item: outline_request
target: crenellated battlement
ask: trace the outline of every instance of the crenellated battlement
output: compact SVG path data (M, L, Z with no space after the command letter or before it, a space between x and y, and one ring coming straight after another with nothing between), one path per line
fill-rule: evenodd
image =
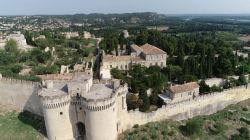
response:
M40 83L39 82L35 82L23 80L14 79L10 78L2 77L1 79L0 77L0 82L7 84L19 84L23 86L31 86L40 85Z
M62 95L58 96L60 95L52 96L42 96L40 93L39 96L41 99L43 107L48 109L55 108L59 108L64 106L70 103L71 99L70 95Z
M225 89L221 92L215 92L207 94L201 95L198 96L193 99L190 99L178 102L174 102L166 105L164 105L160 108L157 109L160 110L165 110L177 107L179 107L192 104L196 102L201 102L205 100L207 100L211 98L218 98L218 100L220 96L231 95L229 94L234 94L234 93L230 91L246 90L244 89L248 90L248 88L246 88L250 86L250 84L248 84L248 86L245 85L231 88L227 89ZM129 112L131 113L135 111L138 111L136 110L130 110Z
M49 74L45 75L38 75L38 77L39 77L43 80L59 80L60 81L61 80L68 81L72 80L74 75L72 74Z
M121 85L118 89L114 90L110 97L105 98L101 99L88 99L83 97L78 100L72 100L71 103L73 105L77 105L82 106L86 109L90 110L91 111L100 111L108 109L114 105L116 101L117 97L118 96L119 96L123 95L127 93L127 88L128 90L127 84L123 85Z

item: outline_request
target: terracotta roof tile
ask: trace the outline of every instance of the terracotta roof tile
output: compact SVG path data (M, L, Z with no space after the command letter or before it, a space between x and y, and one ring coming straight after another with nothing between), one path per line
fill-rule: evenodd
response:
M136 51L140 51L141 53L142 49L140 47L134 44L130 46L132 47L131 48Z
M131 60L131 56L119 56L111 55L107 55L103 57L103 62L107 62L118 61L130 61Z
M159 54L166 54L166 52L154 46L147 43L148 44L144 44L144 45L140 47L142 49L143 53L150 55Z
M199 84L196 82L189 82L191 83L182 84L184 85L179 85L171 86L169 89L172 93L177 94L177 93L181 93L194 90L195 88L199 88Z

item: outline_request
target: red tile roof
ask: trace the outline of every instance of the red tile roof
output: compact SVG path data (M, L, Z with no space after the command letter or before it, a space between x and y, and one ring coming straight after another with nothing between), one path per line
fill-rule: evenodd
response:
M171 86L169 89L171 92L175 94L180 93L191 91L195 89L195 88L199 88L199 84L196 82L189 82L191 83L182 84L184 85L179 85Z
M144 44L144 45L140 47L142 49L143 53L148 55L161 54L166 54L166 52L154 46L147 43L148 44Z

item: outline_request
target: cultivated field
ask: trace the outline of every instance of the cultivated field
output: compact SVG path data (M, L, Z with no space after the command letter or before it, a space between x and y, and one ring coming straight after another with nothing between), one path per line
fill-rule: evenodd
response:
M240 40L246 42L250 41L250 35L246 35L248 36L242 36L238 38Z

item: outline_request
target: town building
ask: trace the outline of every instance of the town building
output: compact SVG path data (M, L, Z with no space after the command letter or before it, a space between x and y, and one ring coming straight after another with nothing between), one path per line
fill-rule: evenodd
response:
M66 39L74 38L75 37L79 37L79 33L77 32L63 32L62 34L64 35Z
M126 38L130 37L129 32L127 30L123 30L124 39L125 38Z
M90 32L84 31L83 36L85 39L89 39L93 37L92 36Z
M131 45L131 51L130 55L119 56L111 55L107 55L103 54L100 71L100 74L103 79L109 79L111 78L111 74L110 73L111 69L116 68L120 70L128 70L132 69L133 65L139 64L144 66L146 67L155 66L159 66L162 68L166 67L167 53L160 49L154 46L149 44L145 44L140 47L136 45Z
M164 93L159 95L159 96L166 104L177 103L175 102L180 102L192 99L199 96L199 84L196 82L191 82L189 83L188 83L181 85L170 86Z

